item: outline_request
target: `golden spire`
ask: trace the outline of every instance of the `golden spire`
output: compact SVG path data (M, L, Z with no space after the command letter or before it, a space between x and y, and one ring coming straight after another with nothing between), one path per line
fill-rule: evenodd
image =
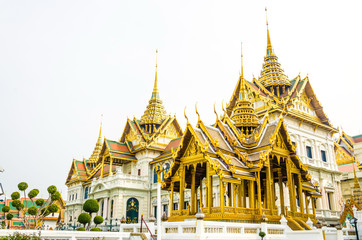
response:
M241 74L240 75L240 85L239 96L237 100L231 116L231 120L233 120L236 127L240 128L240 129L245 135L250 136L254 132L253 131L259 124L258 119L255 113L255 110L250 100L247 95L247 89L245 85L245 80Z
M160 125L167 116L165 108L164 108L162 100L159 97L158 87L157 70L157 55L158 51L156 49L156 65L155 76L154 87L153 89L151 98L142 117L141 116L141 120L140 124L143 125L150 125L149 127L145 126L145 129L152 129L152 131L147 131L151 133L155 131L158 126L159 125Z
M157 57L158 51L156 48L156 58L155 73L155 79L154 84L153 93L157 93L158 91L158 87L157 84L158 84L157 80L158 82L157 77Z
M273 54L273 50L270 38L269 28L268 25L267 12L267 8L265 8L266 15L266 19L267 33L267 55L271 55Z
M102 123L103 113L101 116L101 120L99 134L98 140L92 154L91 155L89 159L89 162L92 163L96 163L101 152L102 146L102 135L101 137L102 131Z
M243 77L243 59L242 46L242 41L241 43L241 77Z
M281 67L281 65L278 61L278 57L275 54L271 43L267 15L267 8L265 8L266 14L267 37L267 41L266 56L264 57L264 61L261 73L259 80L267 89L278 97L282 96L288 89L291 84L288 78ZM274 94L274 90L276 90L275 92Z
M102 128L102 124L103 114L101 116L101 121L100 125L99 136L98 140L101 139Z

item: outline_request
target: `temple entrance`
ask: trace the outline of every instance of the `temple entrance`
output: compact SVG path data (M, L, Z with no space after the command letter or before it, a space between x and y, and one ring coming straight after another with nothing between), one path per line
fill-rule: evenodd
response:
M133 223L138 223L138 217L139 207L139 203L137 199L135 198L131 198L127 200L126 220L127 225L128 224Z

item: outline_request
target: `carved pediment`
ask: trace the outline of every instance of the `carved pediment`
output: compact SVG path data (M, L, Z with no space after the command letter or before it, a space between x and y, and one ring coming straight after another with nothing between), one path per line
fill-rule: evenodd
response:
M166 130L164 135L168 138L174 139L175 138L179 137L178 131L177 130L175 126L173 125L175 124L171 124L167 129L168 130Z
M186 149L185 153L184 153L183 157L188 157L197 155L203 152L201 150L200 148L196 142L195 139L192 139Z
M127 135L126 136L126 140L128 141L132 141L136 139L137 139L137 137L133 130L131 129Z

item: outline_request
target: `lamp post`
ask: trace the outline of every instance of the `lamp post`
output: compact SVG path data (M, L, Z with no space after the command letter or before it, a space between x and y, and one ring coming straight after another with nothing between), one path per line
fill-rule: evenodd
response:
M358 230L357 227L357 223L358 219L354 217L350 220L350 223L353 224L351 225L355 227L355 229L357 240L359 240Z

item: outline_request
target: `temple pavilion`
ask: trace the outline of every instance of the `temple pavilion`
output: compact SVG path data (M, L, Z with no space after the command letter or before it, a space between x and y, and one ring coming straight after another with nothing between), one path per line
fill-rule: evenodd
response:
M179 146L172 154L173 162L162 183L162 188L169 191L171 202L175 193L179 194L179 209L171 209L168 221L181 221L188 218L195 218L195 214L199 211L204 212L206 220L247 221L256 222L261 221L264 216L270 221L278 221L284 215L293 229L309 229L305 222L309 218L315 221L315 199L319 197L318 186L312 184L310 175L307 170L307 165L302 163L296 153L295 147L291 141L282 117L272 122L267 115L259 122L245 88L245 80L240 76L241 86L238 99L230 118L226 113L220 118L216 113L216 122L211 126L206 126L200 118L194 127L187 121L187 126ZM186 189L191 190L191 200L186 209L184 206L184 194ZM284 195L289 195L290 208L284 207ZM217 190L219 197L213 200L215 185L220 186ZM276 201L280 197L282 206L276 206ZM313 211L309 212L308 207L311 203Z

